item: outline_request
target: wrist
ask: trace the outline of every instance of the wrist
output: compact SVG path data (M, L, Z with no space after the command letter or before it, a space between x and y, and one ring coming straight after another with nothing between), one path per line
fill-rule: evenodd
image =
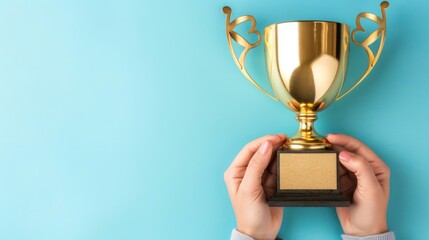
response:
M374 226L370 229L344 229L344 234L348 235L357 236L361 237L368 236L383 234L389 231L387 225L388 224L384 224L379 226Z

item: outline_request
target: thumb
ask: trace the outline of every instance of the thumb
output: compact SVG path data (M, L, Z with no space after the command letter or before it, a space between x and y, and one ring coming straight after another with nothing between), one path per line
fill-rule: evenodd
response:
M266 141L261 145L257 151L250 160L243 178L242 184L241 184L240 188L244 188L243 190L249 191L253 191L261 188L262 176L270 161L272 153L273 147L270 142Z
M357 190L376 191L380 187L374 172L367 160L358 155L353 154L347 151L342 151L339 155L340 162L349 170L354 173L357 179Z

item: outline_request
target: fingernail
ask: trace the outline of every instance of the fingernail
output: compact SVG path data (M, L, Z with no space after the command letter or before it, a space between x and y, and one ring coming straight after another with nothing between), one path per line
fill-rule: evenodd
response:
M340 160L344 161L345 162L349 162L350 160L353 156L353 154L350 154L352 153L346 151L342 151L339 156Z
M269 145L268 141L266 141L260 146L259 151L259 153L263 155L266 155L268 151Z

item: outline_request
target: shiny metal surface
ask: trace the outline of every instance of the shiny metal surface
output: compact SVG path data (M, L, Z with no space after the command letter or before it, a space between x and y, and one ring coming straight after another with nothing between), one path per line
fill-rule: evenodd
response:
M249 74L245 65L246 56L249 50L258 46L261 41L261 35L256 28L256 20L251 16L243 16L231 21L232 10L228 7L223 7L223 12L227 15L226 22L226 30L229 48L235 62L241 71L251 83L264 93L273 99L279 101L285 106L298 113L296 118L300 124L298 132L293 136L289 138L284 147L293 150L308 150L327 149L331 148L331 144L314 130L314 122L317 118L316 112L325 109L333 102L342 98L359 85L372 69L378 60L384 45L386 30L386 19L385 10L389 5L387 1L380 4L382 18L370 13L360 13L356 19L356 27L351 34L353 42L364 49L368 57L368 67L359 80L348 90L341 94L341 90L346 76L349 51L350 33L348 25L336 22L322 21L299 21L278 23L267 26L264 31L266 64L268 76L275 96L273 96L259 86ZM360 42L355 39L355 35L359 32L366 32L360 22L363 17L378 24L379 28L372 32L367 38ZM251 27L247 33L256 35L258 39L255 43L251 43L233 29L244 22L251 22ZM244 48L238 59L232 45L232 40ZM381 39L376 56L369 47L372 43L376 42L380 37Z
M245 61L248 51L256 47L260 44L261 40L261 36L260 32L256 30L256 21L254 17L248 15L239 17L231 22L230 21L232 10L228 7L224 7L223 12L227 15L226 20L226 31L229 49L236 64L245 77L257 88L262 92L271 98L277 101L277 99L261 87L259 85L250 75L247 70L245 66ZM248 34L256 34L258 39L255 43L251 43L235 31L234 30L235 27L245 22L249 22L252 24L250 30L249 28ZM242 47L244 48L239 58L237 56L235 52L232 44L232 40L233 40Z
M358 46L362 47L365 51L368 57L368 65L366 70L355 84L346 91L341 95L337 96L336 100L338 100L345 96L349 93L356 87L366 78L373 68L377 62L383 49L385 40L386 32L386 16L385 9L389 7L389 2L385 1L380 4L382 16L381 18L371 13L360 13L356 18L356 27L352 33L352 41ZM356 40L356 34L360 32L367 32L362 26L360 21L363 18L367 19L376 23L379 27L375 30L366 38L362 41ZM375 56L369 46L378 40L380 38L381 38L379 46L377 52Z
M344 24L334 22L304 21L302 22L289 22L274 24L265 28L265 51L268 76L275 95L281 103L292 110L297 112L297 119L300 123L299 131L295 135L288 139L287 145L288 149L322 149L329 148L330 144L321 136L316 133L312 123L317 119L315 111L320 111L327 107L334 101L340 90L346 74L349 48L349 27Z
M282 104L295 111L300 111L301 106L305 106L315 111L319 111L329 106L335 99L345 78L346 73L349 48L349 27L344 24L333 22L321 22L306 21L302 22L289 22L274 24L265 28L265 48L267 72L271 85L276 96Z

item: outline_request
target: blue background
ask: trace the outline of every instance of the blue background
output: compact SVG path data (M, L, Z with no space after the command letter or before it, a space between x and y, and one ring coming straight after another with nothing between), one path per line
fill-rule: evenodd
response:
M379 14L379 1L372 0L240 1L171 1L102 1L70 0L10 1L2 0L0 7L0 239L228 239L235 220L223 180L223 173L242 146L254 138L271 133L294 133L297 128L293 113L262 94L245 80L231 58L225 36L225 17L220 8L229 4L233 10L233 18L247 14L254 15L258 21L258 29L273 22L302 19L321 19L345 22L353 27L355 17L359 12L367 11ZM425 239L429 211L428 174L428 109L426 101L429 85L427 58L429 50L427 24L429 2L421 0L391 1L388 16L388 34L384 51L377 66L364 83L348 96L320 114L316 127L323 134L334 132L349 134L367 143L388 163L392 171L392 188L389 212L389 225L400 239ZM287 208L285 212L284 221L280 235L287 239L338 239L342 231L333 208ZM261 48L250 53L247 62L251 74L267 88L263 52ZM352 47L348 84L362 72L366 63L362 50Z

